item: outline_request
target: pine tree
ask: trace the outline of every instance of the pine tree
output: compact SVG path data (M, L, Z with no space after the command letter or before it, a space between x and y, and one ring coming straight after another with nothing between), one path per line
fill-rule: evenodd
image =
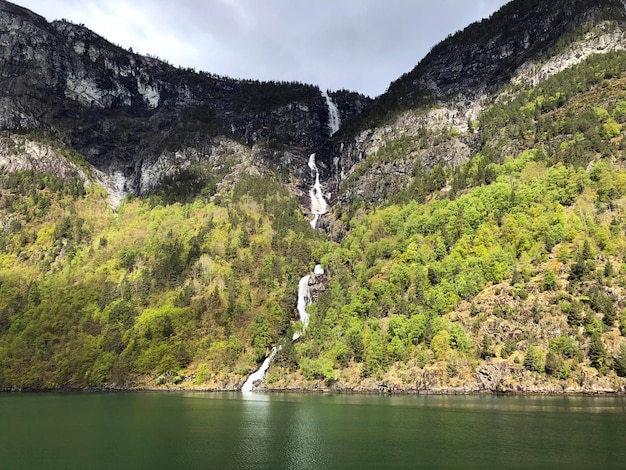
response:
M626 377L626 344L622 344L617 355L614 359L614 367L616 372L618 376L622 377Z
M589 268L586 263L584 254L579 252L576 257L575 261L572 265L569 277L570 281L574 281L581 280L585 275L589 273Z
M484 359L496 356L493 349L493 342L490 336L484 333L481 343L479 352L479 356Z
M545 367L546 373L555 377L560 377L561 372L563 368L564 363L560 356L556 352L549 350L546 356Z
M552 270L548 270L545 275L544 278L544 282L543 286L545 291L551 291L555 290L557 281L556 275L555 274Z
M530 345L527 350L524 359L524 367L529 370L540 373L544 371L544 364L543 355L540 349L537 348L537 347Z
M592 258L592 254L590 245L588 240L586 238L583 245L582 254L582 256L584 260L588 260Z
M599 333L594 333L591 338L591 342L589 348L588 356L590 360L591 366L597 369L601 369L606 365L608 357L608 353Z

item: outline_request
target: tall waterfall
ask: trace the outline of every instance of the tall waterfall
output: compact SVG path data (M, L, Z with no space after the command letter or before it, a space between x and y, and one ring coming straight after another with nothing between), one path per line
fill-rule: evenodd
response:
M314 230L320 215L324 214L328 211L327 203L323 195L319 179L319 172L315 160L315 154L311 154L308 164L311 171L314 176L315 182L309 192L311 199L311 211L314 215L311 225ZM311 302L311 295L309 285L311 274L307 274L300 279L298 291L297 308L299 319L302 325L302 330L294 333L292 340L300 338L309 324L309 315L306 309ZM250 392L254 390L259 382L263 381L266 373L277 352L280 352L281 346L273 347L270 353L265 359L260 368L249 376L241 389L242 392ZM321 265L317 264L314 269L313 275L323 275L324 271Z
M308 165L314 179L314 184L309 191L311 202L311 212L314 216L310 223L312 228L315 229L320 216L326 213L328 209L326 200L323 195L319 177L319 172L315 161L316 154L311 154L309 160Z
M309 315L306 309L311 302L311 295L309 287L309 281L312 275L308 274L300 279L299 284L297 304L297 309L302 326L302 330L294 333L292 339L294 341L301 337L309 323ZM256 387L258 383L263 381L266 373L277 352L281 351L281 346L275 346L271 351L257 371L249 375L246 381L241 388L241 392L252 392ZM319 275L325 274L321 265L315 265L314 274Z
M309 315L306 308L311 301L310 296L309 283L311 275L309 274L300 279L299 284L298 292L297 309L302 326L302 331L295 332L292 339L295 340L299 338L302 334L308 325L309 321Z
M329 121L330 135L334 134L339 130L341 123L338 107L329 95L327 91L323 91L321 93L325 100L328 108L329 114Z

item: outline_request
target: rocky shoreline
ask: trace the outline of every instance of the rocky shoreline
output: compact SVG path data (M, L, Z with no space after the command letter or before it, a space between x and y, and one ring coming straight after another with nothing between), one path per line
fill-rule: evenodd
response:
M626 386L619 389L610 389L594 387L588 388L561 388L551 387L527 389L515 388L492 390L486 390L479 387L457 387L424 389L391 387L380 383L378 387L372 388L365 387L345 388L333 386L323 386L261 387L250 393L290 393L376 395L424 395L429 396L448 395L452 396L471 395L481 395L488 396L492 395L525 396L561 396L565 397L588 396L626 396ZM26 388L16 388L0 390L0 393L125 393L168 392L212 393L229 392L240 392L240 388L222 387L214 387L174 385L175 386L103 387L92 387L86 388L64 387L40 389Z
M337 370L334 380L307 377L299 370L293 371L278 365L271 367L262 383L256 383L255 391L263 393L324 393L349 394L422 395L532 395L555 396L626 396L626 378L620 377L612 370L602 374L594 368L581 365L566 379L559 379L528 370L514 361L493 360L474 366L467 364L451 369L444 361L422 368L418 366L402 367L397 364L393 365L383 374L363 378L359 364L351 363L344 369ZM218 392L240 392L246 377L232 373L216 374L204 383L199 383L195 373L177 375L135 375L124 384L112 383L99 387L82 387L60 386L37 388L6 388L0 392Z

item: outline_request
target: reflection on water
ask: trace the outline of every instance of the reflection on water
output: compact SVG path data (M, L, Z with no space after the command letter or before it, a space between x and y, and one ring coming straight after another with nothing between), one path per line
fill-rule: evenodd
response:
M245 393L241 395L243 406L243 417L238 449L237 461L241 464L241 468L252 468L257 466L261 468L312 468L316 469L333 468L324 458L323 445L323 431L315 403L290 399L284 395L280 396L258 393Z
M418 467L481 468L614 468L626 461L626 449L622 441L626 431L626 402L625 398L472 396L395 396L235 393L122 393L114 394L0 394L0 422L12 424L0 427L0 468L224 468L237 469L260 468L414 468Z
M243 468L249 467L254 464L268 464L271 460L269 453L271 452L272 426L271 422L269 397L261 394L253 393L242 393L243 403L241 424L239 433L237 433L238 437L236 458L241 464Z
M288 468L314 468L318 469L333 468L331 462L325 462L324 457L328 454L324 448L324 440L323 436L325 431L323 423L315 405L308 403L304 403L300 406L296 406L293 417L290 421L288 432L288 437L286 449L286 462Z

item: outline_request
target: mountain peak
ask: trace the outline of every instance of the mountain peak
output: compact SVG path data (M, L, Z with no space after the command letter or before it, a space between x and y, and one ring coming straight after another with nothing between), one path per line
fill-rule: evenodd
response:
M410 71L392 83L385 94L379 97L376 104L363 119L366 127L381 122L390 114L440 101L474 99L510 81L516 70L526 62L549 54L555 45L583 27L607 20L621 22L626 21L626 0L559 0L551 3L540 0L515 0L508 3L488 18L472 24L438 44Z

